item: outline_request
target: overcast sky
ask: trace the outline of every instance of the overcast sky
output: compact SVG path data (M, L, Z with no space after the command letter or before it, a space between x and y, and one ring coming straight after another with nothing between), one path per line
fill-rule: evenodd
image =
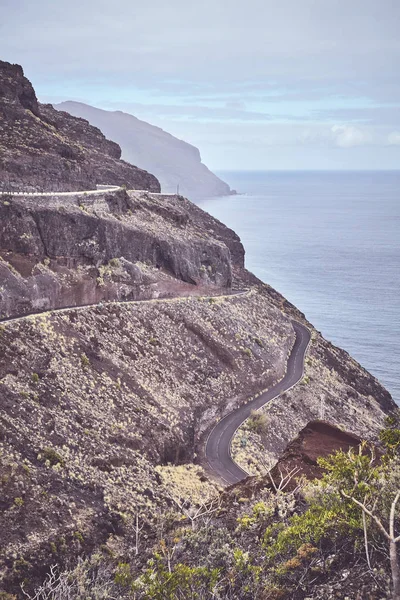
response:
M0 58L22 65L41 101L77 100L105 109L126 111L198 146L205 162L214 169L400 169L400 0L106 0L0 0Z

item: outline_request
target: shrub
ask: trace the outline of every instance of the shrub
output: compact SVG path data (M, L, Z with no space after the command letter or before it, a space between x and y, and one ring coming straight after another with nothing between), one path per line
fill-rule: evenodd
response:
M142 576L133 584L133 591L139 590L144 592L143 597L149 600L175 600L179 598L205 598L212 597L219 588L220 574L220 569L209 569L205 567L192 567L179 563L171 570L166 568L161 559L157 556L154 560L149 561L149 565Z
M24 593L28 600L64 600L67 598L77 600L104 600L112 598L115 600L123 600L113 580L111 567L101 562L96 561L95 555L90 559L85 560L79 559L77 566L72 570L68 570L60 573L56 566L50 567L50 572L42 585L34 591L32 595L24 590ZM0 600L14 600L13 597L0 597Z
M49 462L52 466L55 465L60 464L61 466L65 466L65 462L61 455L54 449L50 447L45 447L41 452L41 457L43 461L49 461Z
M250 430L261 435L262 434L266 433L268 424L268 420L266 414L258 411L253 410L250 416L247 421L247 425Z
M85 542L84 541L84 538L81 532L79 531L75 531L73 535L75 539L76 539L81 543Z

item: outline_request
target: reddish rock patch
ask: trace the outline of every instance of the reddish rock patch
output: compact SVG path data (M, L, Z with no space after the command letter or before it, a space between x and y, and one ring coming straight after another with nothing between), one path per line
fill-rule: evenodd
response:
M323 472L322 468L318 466L317 461L318 457L325 457L339 450L347 451L351 448L357 447L362 441L357 437L325 422L321 421L311 421L287 447L282 456L271 472L274 482L279 483L281 477L280 472L284 475L292 471L296 470L295 480L304 475L309 480L321 477ZM288 490L293 489L296 484L294 480L284 489Z

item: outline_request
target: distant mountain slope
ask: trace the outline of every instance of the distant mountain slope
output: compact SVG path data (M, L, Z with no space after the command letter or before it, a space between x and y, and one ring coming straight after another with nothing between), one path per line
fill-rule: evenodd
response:
M0 61L0 191L75 191L95 188L97 183L124 185L132 189L144 189L156 192L160 189L159 183L153 175L120 159L122 151L117 144L106 139L101 131L84 120L56 110L51 106L38 103L35 92L29 80L25 77L21 66Z
M210 196L227 195L231 193L229 186L215 175L202 163L199 150L188 143L176 138L163 130L139 119L132 115L119 111L106 111L81 103L69 101L54 105L55 108L86 119L101 130L106 136L120 144L123 158L128 161L155 174L159 180L164 192L177 192L177 185L181 194L190 198L198 198Z

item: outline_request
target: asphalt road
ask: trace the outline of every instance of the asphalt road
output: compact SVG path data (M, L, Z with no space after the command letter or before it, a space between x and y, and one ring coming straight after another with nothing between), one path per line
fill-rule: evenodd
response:
M57 191L49 192L18 192L12 191L8 192L6 191L0 192L0 195L23 196L79 196L96 195L103 194L107 192L114 192L122 189L122 187L116 186L106 186L100 189L94 190L81 191L69 192L55 192Z
M303 376L305 354L311 337L310 330L293 319L292 323L296 336L295 342L288 360L286 374L280 381L256 398L230 413L220 420L211 432L206 443L205 453L209 465L216 475L228 484L235 484L249 475L235 463L231 456L230 450L232 438L240 425L249 417L252 410L257 410L273 399L294 386Z
M67 312L71 310L82 311L91 308L104 308L116 305L121 305L125 304L130 305L142 304L171 303L192 299L209 299L213 298L218 299L229 299L241 296L251 295L251 290L245 290L231 293L211 296L200 296L194 295L186 296L166 297L154 298L139 300L104 300L97 303L50 308L43 310L33 311L20 316L4 317L0 317L0 323L18 322L33 317L37 317L41 315L48 314Z
M44 196L65 196L69 197L74 196L80 196L99 195L103 194L107 192L114 192L125 189L119 186L107 186L101 189L93 190L82 191L68 192L30 192L0 191L0 195L21 196L37 197ZM178 195L173 193L153 192L146 190L127 190L136 193L146 193L151 195L162 196L173 196Z

